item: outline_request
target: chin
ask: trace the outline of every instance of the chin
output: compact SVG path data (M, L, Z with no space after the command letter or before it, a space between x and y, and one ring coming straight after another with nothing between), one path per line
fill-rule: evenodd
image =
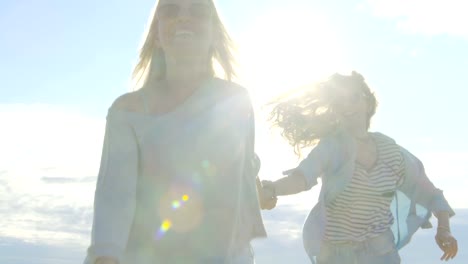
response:
M175 58L176 57L186 56L189 57L203 57L204 53L207 58L209 54L209 49L205 47L201 47L201 45L197 45L192 43L185 43L181 41L176 41L178 42L174 42L172 46L168 48Z
M345 129L352 134L360 135L366 132L367 132L367 125L366 121L362 121L352 122L353 121L349 122L343 123Z

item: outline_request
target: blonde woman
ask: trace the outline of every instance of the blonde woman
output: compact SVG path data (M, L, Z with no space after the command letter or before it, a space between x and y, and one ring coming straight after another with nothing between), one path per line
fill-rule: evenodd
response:
M449 260L456 256L458 248L456 240L451 233L449 219L454 213L440 190L435 187L426 176L421 162L404 148L396 144L394 140L384 134L368 131L370 121L376 110L377 102L375 97L360 74L354 72L350 75L335 74L325 81L304 91L299 96L279 99L275 104L271 114L271 121L282 131L282 135L295 149L298 154L303 147L314 147L310 153L296 168L286 172L287 176L273 182L263 181L264 188L271 196L290 195L310 189L317 184L317 180L320 176L322 185L318 203L310 213L304 225L303 236L304 247L312 262L335 264L341 263L382 264L400 263L398 250L409 242L410 238L419 227L426 226L432 213L439 219L435 240L443 252L442 260Z
M266 236L261 216L256 187L259 182L255 177L258 169L254 166L255 156L253 146L254 125L251 104L246 90L230 81L234 75L231 41L218 15L213 0L160 0L153 11L133 76L137 90L118 98L109 109L104 145L95 196L92 238L85 264L131 264L162 263L175 264L228 263L249 264L254 262L250 241L254 238ZM217 61L225 73L224 79L215 77L213 66ZM264 207L274 206L274 200L268 200Z

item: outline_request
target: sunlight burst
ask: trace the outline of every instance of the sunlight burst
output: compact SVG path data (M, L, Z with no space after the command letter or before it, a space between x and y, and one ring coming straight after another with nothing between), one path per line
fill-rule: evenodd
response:
M271 11L258 18L247 33L241 37L240 46L240 68L242 83L248 87L256 101L262 103L283 92L314 81L335 71L343 69L345 64L341 49L341 42L336 38L337 33L324 16L308 11L283 9Z

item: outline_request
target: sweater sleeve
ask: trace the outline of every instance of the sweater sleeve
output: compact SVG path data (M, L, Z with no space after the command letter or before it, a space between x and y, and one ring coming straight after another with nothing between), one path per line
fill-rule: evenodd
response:
M94 264L97 258L101 256L113 257L121 263L127 243L135 211L136 188L138 169L138 150L136 138L134 132L127 119L111 108L107 117L106 129L99 173L96 187L94 203L94 215L91 238L91 242L85 264Z

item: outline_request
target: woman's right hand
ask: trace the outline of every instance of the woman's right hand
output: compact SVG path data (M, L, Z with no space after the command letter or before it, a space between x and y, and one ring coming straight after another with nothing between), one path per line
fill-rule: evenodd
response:
M96 260L95 264L118 264L118 261L111 257L100 257Z
M454 258L457 254L458 250L458 245L457 241L451 233L449 228L438 228L435 238L437 244L444 253L440 260L444 260L447 261Z

